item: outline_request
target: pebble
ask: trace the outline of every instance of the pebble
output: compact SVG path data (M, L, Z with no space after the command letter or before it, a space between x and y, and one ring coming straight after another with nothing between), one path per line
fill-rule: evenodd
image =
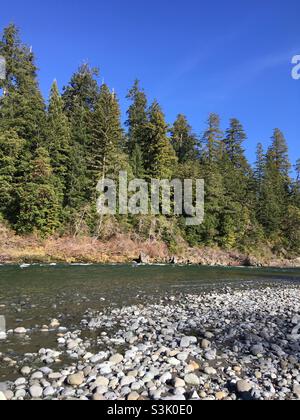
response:
M192 386L199 386L200 382L199 377L194 374L187 374L184 379L185 383Z
M29 391L32 398L38 398L42 397L43 393L43 388L41 388L41 387L37 385L34 385L29 388Z
M82 385L84 381L84 377L82 373L76 373L78 374L73 374L68 377L68 384L74 386L78 386Z
M237 382L237 389L238 393L248 393L253 389L253 385L249 382L244 380L241 380Z
M293 388L293 392L295 396L299 399L300 399L300 386L299 384L295 384Z
M205 350L209 349L211 346L211 342L209 340L205 339L203 339L201 343L201 348Z
M6 401L7 399L5 395L1 390L0 392L0 401Z
M108 386L110 382L108 378L102 376L98 376L100 377L97 377L94 383L97 386L101 386L108 387Z
M19 327L15 329L14 332L15 334L19 335L23 335L27 333L27 330L23 327Z
M119 354L114 354L116 355L111 356L109 360L109 362L113 365L118 365L122 362L124 358L123 355Z
M140 397L140 395L136 392L132 392L128 395L127 400L130 401L137 401Z
M184 380L180 378L176 378L174 381L174 387L177 388L183 388L187 385L186 384Z

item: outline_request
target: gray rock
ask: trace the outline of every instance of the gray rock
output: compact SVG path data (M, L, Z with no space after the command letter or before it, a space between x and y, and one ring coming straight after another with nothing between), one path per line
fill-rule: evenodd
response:
M17 387L23 385L27 384L26 383L26 379L22 377L23 378L19 378L15 381L14 385Z
M207 367L204 369L204 373L210 376L214 375L218 374L217 373L216 369L215 369L211 367Z
M205 339L203 339L201 343L201 348L205 350L209 349L211 346L211 342L209 340Z
M29 388L29 392L32 398L41 398L43 394L43 390L40 386L36 385L34 385Z
M67 380L69 385L75 386L79 386L83 384L84 380L84 376L83 373L78 373L76 374L70 375Z
M255 356L263 355L265 352L264 347L260 344L256 345L251 348L251 353Z
M206 352L205 355L205 359L209 361L212 361L216 359L217 355L217 354L216 350L210 350Z
M300 399L300 386L299 384L295 384L293 388L293 392L295 396L299 399Z
M27 331L24 327L19 327L15 329L14 332L15 334L20 335L24 335L28 332Z
M43 392L44 397L50 397L54 395L55 395L56 392L53 387L49 386L45 388Z
M0 392L0 401L6 401L7 399L5 395L1 390Z
M20 389L16 391L15 394L15 398L20 399L21 399L25 398L26 394L26 391L24 389Z
M200 384L200 382L199 377L194 374L187 374L184 379L185 383L192 386L199 386Z
M111 356L109 360L109 362L113 365L118 365L122 362L124 358L123 355L119 354L114 354L116 355Z
M253 386L250 382L243 380L239 380L236 385L238 393L240 393L242 394L251 392L252 388L253 390Z
M109 379L103 376L98 376L100 377L97 377L94 383L97 386L101 386L108 387L109 383L110 383Z
M183 379L179 378L175 378L174 383L174 387L177 388L184 388L186 385L185 381Z

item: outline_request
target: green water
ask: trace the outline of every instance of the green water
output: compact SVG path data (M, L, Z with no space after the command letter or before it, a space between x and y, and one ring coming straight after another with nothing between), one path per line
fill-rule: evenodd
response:
M196 293L204 291L219 290L225 287L239 288L276 286L283 284L300 283L300 270L255 269L235 268L220 268L161 266L69 266L65 265L51 266L41 266L37 265L22 269L18 266L0 266L0 314L5 316L7 329L13 329L19 326L33 329L28 341L21 337L9 336L7 340L0 342L0 352L16 359L22 358L24 353L35 352L42 347L56 348L56 333L42 333L38 330L54 318L59 318L62 326L75 329L80 327L80 321L87 309L102 310L108 307L128 305L133 303L158 302L160 298L167 293L177 296L181 293ZM5 368L0 364L0 381L10 378L18 374Z

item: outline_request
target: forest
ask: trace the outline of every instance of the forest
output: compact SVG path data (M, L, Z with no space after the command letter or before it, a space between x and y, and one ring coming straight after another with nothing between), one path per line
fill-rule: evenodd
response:
M196 133L180 110L175 122L167 122L163 110L157 101L150 103L139 81L135 81L127 96L129 103L125 124L123 124L117 94L106 85L99 83L99 70L86 64L81 65L60 93L58 82L54 81L47 99L43 98L38 81L36 61L32 49L23 44L17 27L12 24L4 29L0 47L0 55L6 59L6 78L0 81L0 223L7 225L19 235L38 235L42 237L70 235L74 237L85 235L104 240L120 232L144 239L158 238L174 250L181 240L194 247L215 247L245 251L268 248L275 254L300 256L300 158L294 168L289 160L288 143L279 127L270 132L271 142L265 138L266 148L261 143L257 145L257 157L254 166L247 160L245 149L247 135L241 122L235 117L229 121L227 130L223 133L219 114L209 114L202 134ZM99 217L96 210L97 191L96 186L100 178L106 174L118 176L120 170L127 171L130 178L155 179L205 179L205 222L198 226L186 226L183 216L113 216Z

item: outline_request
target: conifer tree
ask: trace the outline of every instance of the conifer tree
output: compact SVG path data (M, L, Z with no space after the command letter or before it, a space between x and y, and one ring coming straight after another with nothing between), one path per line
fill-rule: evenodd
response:
M195 161L198 155L197 150L198 141L196 135L192 131L192 127L188 123L187 119L183 114L179 114L171 130L171 142L178 158L179 163L185 163L188 161Z
M19 162L24 145L24 141L20 139L14 130L9 130L0 133L0 213L9 220L12 221L14 217L14 207L16 196L16 175L19 169Z
M100 93L93 117L93 124L89 149L89 154L90 158L89 165L89 177L92 182L91 185L92 191L94 191L99 180L107 175L118 175L119 170L123 170L128 169L125 155L122 150L124 139L124 134L121 125L119 104L115 94L110 91L107 85L103 84L101 87Z
M203 151L203 155L204 163L210 165L220 161L222 154L222 143L223 135L222 131L220 127L220 118L217 114L211 113L209 116L207 123L207 129L204 134L202 141L204 150Z
M226 133L226 136L224 140L224 151L225 159L229 160L236 168L244 169L246 170L250 168L246 160L245 155L245 151L243 145L244 142L247 138L246 134L241 123L236 119L230 119L230 126Z
M69 166L67 178L67 187L66 202L68 207L73 210L79 210L85 207L86 203L90 201L89 192L88 166L90 159L88 155L88 147L90 140L92 129L93 113L94 113L99 94L99 89L97 81L98 69L91 69L87 64L83 64L72 77L69 84L65 88L62 96L64 105L64 110L69 120L71 129L71 149L69 161Z
M63 190L65 190L67 182L68 169L70 166L70 158L71 146L70 148L71 134L70 127L68 119L63 110L63 102L56 82L55 80L51 88L47 118L47 146L54 174L59 178Z
M265 166L265 155L262 143L257 144L256 159L254 173L256 184L256 186L258 194L260 193L263 180L264 176Z
M149 121L146 126L145 130L146 140L144 150L148 152L144 154L145 169L146 168L148 177L162 179L170 179L175 171L177 162L177 158L174 150L167 135L168 131L168 126L165 120L165 117L158 103L155 101L151 106L149 110Z
M281 228L290 196L290 184L289 171L291 167L288 156L288 148L283 134L279 129L275 129L272 139L272 144L267 153L264 180L262 188L262 192L261 207L259 217L260 222L262 223L268 236L277 240L280 235Z
M148 101L145 93L140 87L140 83L137 79L133 86L130 90L126 98L132 102L127 112L127 118L126 125L128 128L128 147L129 155L132 156L132 154L138 150L136 146L142 150L144 143L145 130L145 126L148 120L147 111Z
M16 222L16 228L18 232L23 234L37 232L45 236L53 234L60 227L62 197L59 192L58 182L52 171L49 154L45 148L38 148L35 153L26 174L19 184L18 189L18 216Z
M21 43L18 29L13 25L9 25L4 31L2 41L0 41L0 55L6 59L6 76L5 80L0 80L0 87L5 92L0 101L0 129L7 130L11 129L15 130L19 137L26 140L26 146L31 150L38 146L43 144L45 139L45 105L37 83L37 69L35 63L35 58L30 48L27 47Z
M296 181L299 182L300 180L300 160L299 158L296 162L295 166L296 176Z
M143 179L145 175L144 163L143 158L143 154L141 148L139 144L136 144L134 148L130 159L130 163L131 165L134 178Z

